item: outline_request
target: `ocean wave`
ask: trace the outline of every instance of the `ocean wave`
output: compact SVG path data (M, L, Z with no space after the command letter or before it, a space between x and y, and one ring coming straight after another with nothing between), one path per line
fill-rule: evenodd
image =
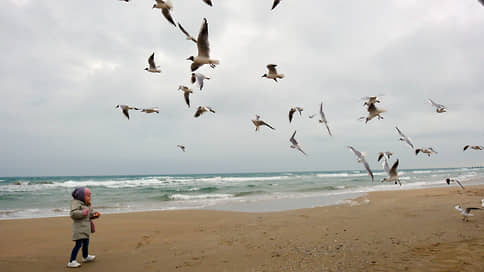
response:
M174 194L169 197L172 200L194 200L213 199L227 199L232 198L235 196L231 194L210 194L192 195L178 194Z

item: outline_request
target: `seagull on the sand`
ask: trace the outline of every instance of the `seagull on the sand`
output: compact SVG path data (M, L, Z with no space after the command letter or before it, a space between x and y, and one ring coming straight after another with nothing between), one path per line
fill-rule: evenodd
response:
M362 97L362 100L366 100L365 101L363 105L368 106L371 104L380 103L381 101L379 100L379 96L383 96L381 95L377 96L370 96Z
M388 165L386 165L385 170L387 173L388 175L389 176L381 180L381 182L395 182L396 185L398 181L398 183L401 187L401 183L398 176L398 172L397 167L398 169L399 160L397 159L396 161L391 168L392 169L388 169ZM387 160L384 161L387 162Z
M325 125L330 136L332 136L332 134L329 127L327 123L328 123L324 112L323 109L323 102L321 102L320 107L320 112L319 110L320 118L319 123L324 123L324 125Z
M444 105L440 104L439 104L435 102L431 99L429 98L428 100L432 105L433 106L436 108L436 112L439 113L443 113L447 111L446 107Z
M274 0L273 3L271 10L272 10L282 1L280 0Z
M407 143L413 150L415 148L413 143L411 139L403 134L403 133L398 127L397 125L396 127L395 127L397 131L401 137L400 136L400 141Z
M302 111L305 110L301 107L292 107L289 111L289 116L288 114L290 124L293 118L293 114L297 111L299 112L300 116L302 115Z
M188 106L189 108L190 106L190 102L189 97L191 93L193 93L192 89L188 88L187 86L181 85L180 85L178 89L179 90L183 91L184 93L184 97L185 101Z
M427 154L430 158L431 154L437 154L439 153L432 148L433 147L430 147L426 148L421 148L415 149L415 154L417 155L421 152Z
M370 168L368 163L365 158L366 154L361 152L357 150L353 147L351 146L347 146L357 157L357 162L359 163L363 163L364 166L370 176L371 176L373 182L374 178L373 174Z
M170 0L162 1L164 0L156 0L156 2L153 6L152 8L156 8L161 9L161 11L164 17L172 24L176 27L176 25L171 15L170 11L173 7L173 6Z
M129 120L130 119L129 112L127 111L132 110L139 110L139 108L133 107L126 105L116 105L115 108L120 108L122 112L126 117Z
M185 151L185 146L183 145L177 145L178 149L179 147L184 153Z
M256 127L255 131L258 131L260 126L266 126L272 129L273 130L275 130L275 128L274 128L270 125L262 120L260 120L260 116L258 115L256 115L256 119L252 120L253 123Z
M393 153L388 151L384 152L379 152L378 154L378 158L377 160L378 162L383 158L387 160L393 155Z
M191 75L191 79L190 79L192 84L196 83L194 82L198 82L198 84L201 91L204 85L204 80L210 80L210 78L200 73L192 73Z
M197 43L197 40L192 36L184 29L180 23L178 23L178 26L180 29L185 35L187 40L191 40L196 43Z
M159 109L157 107L153 107L151 108L145 108L140 111L143 112L144 112L148 114L151 113L158 113L159 115Z
M484 150L484 146L476 146L466 145L465 147L464 145L463 151L466 151L469 147L474 150Z
M268 70L268 72L261 76L266 78L275 80L277 83L277 79L279 78L283 78L286 76L283 74L278 74L277 70L276 69L277 65L275 64L269 64L266 66Z
M207 5L212 6L212 1L210 0L203 0L203 3L204 1Z
M301 147L297 141L294 137L295 137L296 131L294 131L294 132L289 140L291 142L291 146L290 146L291 148L296 149L303 153L303 154L307 156L307 155L301 148Z
M205 112L209 111L213 113L215 113L215 110L213 108L206 106L199 106L197 109L197 110L194 115L194 117L198 117Z
M210 64L211 67L214 68L216 64L219 64L219 60L210 59L210 51L208 37L208 26L207 19L204 17L201 27L197 40L198 56L191 56L186 59L192 61L191 68L192 72L196 70L201 66L205 64Z
M384 112L386 112L386 110L378 108L375 105L375 103L369 103L367 111L368 111L368 115L365 120L365 124L366 123L376 117L380 120L380 119L384 119L380 114ZM366 117L363 117L359 119L363 119Z
M162 71L158 68L160 67L156 65L154 59L154 52L153 52L148 59L149 67L143 69L149 72L155 73L159 73Z
M446 182L449 186L451 182L452 183L455 183L459 185L463 190L464 188L464 187L461 182L457 179L451 178L446 178Z
M463 208L459 205L458 205L454 207L456 208L455 209L459 211L463 216L462 220L464 221L468 221L468 217L473 216L471 213L472 210L481 210L481 208L473 207Z

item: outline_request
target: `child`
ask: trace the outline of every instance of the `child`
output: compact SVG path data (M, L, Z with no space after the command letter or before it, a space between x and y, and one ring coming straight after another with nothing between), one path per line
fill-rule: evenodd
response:
M94 231L94 226L91 220L99 217L101 213L92 211L91 206L91 191L85 187L84 188L78 187L72 193L73 199L70 204L70 216L73 220L72 231L72 238L75 243L75 245L72 251L70 259L67 265L69 267L79 267L81 264L76 260L79 249L82 247L82 262L90 262L97 258L93 255L88 255L88 250L90 233Z

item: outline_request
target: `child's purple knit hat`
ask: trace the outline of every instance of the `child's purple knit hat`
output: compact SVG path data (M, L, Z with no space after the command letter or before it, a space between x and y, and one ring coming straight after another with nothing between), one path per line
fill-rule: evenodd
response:
M77 200L83 201L84 203L85 199L85 195L90 195L91 193L91 191L86 187L76 187L72 193L72 197Z

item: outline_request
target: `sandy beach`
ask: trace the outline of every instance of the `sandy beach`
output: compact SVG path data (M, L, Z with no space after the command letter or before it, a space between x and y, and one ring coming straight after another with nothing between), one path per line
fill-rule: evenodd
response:
M96 233L91 237L90 254L98 255L95 262L84 264L75 271L410 271L484 271L484 211L474 211L474 216L467 222L461 221L461 215L454 209L455 205L479 207L484 194L484 186L470 186L463 190L455 186L441 188L399 191L375 192L342 205L269 213L249 213L197 210L146 212L103 215L96 223ZM0 271L64 271L73 270L65 267L73 244L71 240L71 219L67 217L6 220L0 220Z

